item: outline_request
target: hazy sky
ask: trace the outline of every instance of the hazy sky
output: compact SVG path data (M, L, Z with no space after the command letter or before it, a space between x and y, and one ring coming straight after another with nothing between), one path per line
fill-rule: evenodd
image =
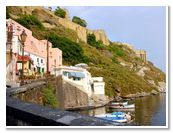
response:
M129 6L106 6L108 7L100 6L89 6L91 7L83 6L73 6L69 7L64 7L69 10L70 15L71 19L74 16L78 16L86 20L89 29L104 29L110 41L117 41L124 42L132 44L137 49L142 49L147 51L147 56L148 60L152 61L154 64L165 72L166 72L166 7L153 7L151 6L147 7L137 6L139 7Z

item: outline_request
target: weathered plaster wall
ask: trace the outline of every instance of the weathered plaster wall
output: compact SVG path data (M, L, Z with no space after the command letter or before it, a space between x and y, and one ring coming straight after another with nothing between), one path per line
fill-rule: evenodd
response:
M60 106L61 108L65 108L65 109L74 107L79 106L86 106L88 103L88 95L76 87L63 80L61 76L60 76L56 78L57 90L57 95L60 101L61 101Z

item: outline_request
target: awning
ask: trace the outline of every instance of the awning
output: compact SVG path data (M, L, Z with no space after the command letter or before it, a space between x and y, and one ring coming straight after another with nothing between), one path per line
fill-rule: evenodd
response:
M81 78L85 78L85 75L83 73L79 72L69 72L69 77L74 77Z
M30 57L30 56L25 55L24 57L24 61L30 61L31 64L33 64L33 61ZM18 61L22 61L22 56L18 55L17 60Z

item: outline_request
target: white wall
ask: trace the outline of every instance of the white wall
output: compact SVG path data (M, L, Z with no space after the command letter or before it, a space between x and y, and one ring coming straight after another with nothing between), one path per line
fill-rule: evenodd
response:
M40 57L34 54L30 53L26 51L25 50L24 55L29 55L33 61L34 63L34 67L36 68L37 67L44 68L44 72L46 72L46 60L42 57ZM39 62L37 62L37 57L39 60ZM43 61L43 63L41 63L41 58Z
M94 94L104 95L105 93L105 88L104 90L105 84L104 82L94 82Z

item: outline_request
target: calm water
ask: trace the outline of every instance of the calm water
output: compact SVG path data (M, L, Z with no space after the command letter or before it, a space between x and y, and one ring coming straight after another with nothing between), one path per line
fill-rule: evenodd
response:
M128 102L131 103L135 103L135 109L129 110L124 111L126 112L131 112L131 113L134 117L134 121L130 124L134 125L141 126L166 126L166 94L163 93L158 95L145 97L139 98L137 98L131 101ZM103 108L99 108L90 110L81 111L78 113L85 114L92 116L100 114L110 113L116 111L122 111L120 110L111 110L107 107L101 107Z

